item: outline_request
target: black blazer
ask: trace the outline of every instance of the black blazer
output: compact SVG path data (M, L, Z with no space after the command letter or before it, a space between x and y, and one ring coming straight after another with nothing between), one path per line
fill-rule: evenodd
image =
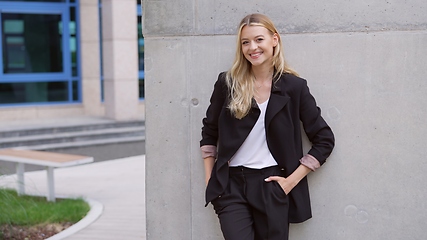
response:
M334 137L333 132L321 116L321 110L317 107L314 97L310 94L306 80L290 74L282 74L272 85L270 100L267 107L265 119L265 127L267 144L272 155L288 177L300 164L299 160L303 157L301 129L301 121L305 132L312 145L308 153L316 158L322 165L330 154L334 146ZM260 111L254 99L250 113L242 119L236 119L228 109L229 95L225 80L226 73L224 72L218 76L203 123L201 145L217 145L218 155L206 191L206 205L223 193L228 183L228 162L243 143L260 115ZM307 178L305 177L289 194L290 205L289 216L289 222L294 223L303 222L311 217L311 210Z

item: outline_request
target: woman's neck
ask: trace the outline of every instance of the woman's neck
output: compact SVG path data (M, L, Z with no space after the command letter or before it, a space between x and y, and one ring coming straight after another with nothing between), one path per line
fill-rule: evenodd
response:
M256 67L252 67L252 71L256 80L259 81L263 82L269 80L271 80L273 75L274 69L273 67L267 68Z

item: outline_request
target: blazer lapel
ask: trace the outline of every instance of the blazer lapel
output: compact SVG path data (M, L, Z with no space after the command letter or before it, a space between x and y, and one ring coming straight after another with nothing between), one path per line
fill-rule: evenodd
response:
M228 162L231 158L240 147L243 143L251 131L257 121L260 114L260 111L255 101L256 100L252 100L252 106L249 113L244 118L240 119L233 117L229 111L225 113L229 117L224 117L219 119L219 127L223 126L224 131L220 131L220 137L224 139L220 139L218 148L222 149L222 155L217 157L223 158ZM226 146L221 143L227 142Z
M284 108L287 103L289 102L290 98L289 96L285 96L281 89L282 79L277 80L279 81L274 82L274 84L272 84L272 89L270 99L267 108L265 118L265 127L267 130L273 118L280 110Z

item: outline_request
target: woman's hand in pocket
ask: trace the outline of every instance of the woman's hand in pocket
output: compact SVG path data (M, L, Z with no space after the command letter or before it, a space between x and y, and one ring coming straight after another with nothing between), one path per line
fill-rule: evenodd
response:
M291 181L287 178L286 178L279 176L271 176L265 179L266 182L276 181L281 187L286 194L287 196L291 191L296 185L295 183Z

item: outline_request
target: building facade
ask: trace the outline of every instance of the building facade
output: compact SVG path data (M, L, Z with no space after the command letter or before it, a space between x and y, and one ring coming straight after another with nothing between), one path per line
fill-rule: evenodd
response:
M0 121L88 116L103 117L119 120L131 120L144 118L144 40L142 36L141 1L128 0L0 0Z

